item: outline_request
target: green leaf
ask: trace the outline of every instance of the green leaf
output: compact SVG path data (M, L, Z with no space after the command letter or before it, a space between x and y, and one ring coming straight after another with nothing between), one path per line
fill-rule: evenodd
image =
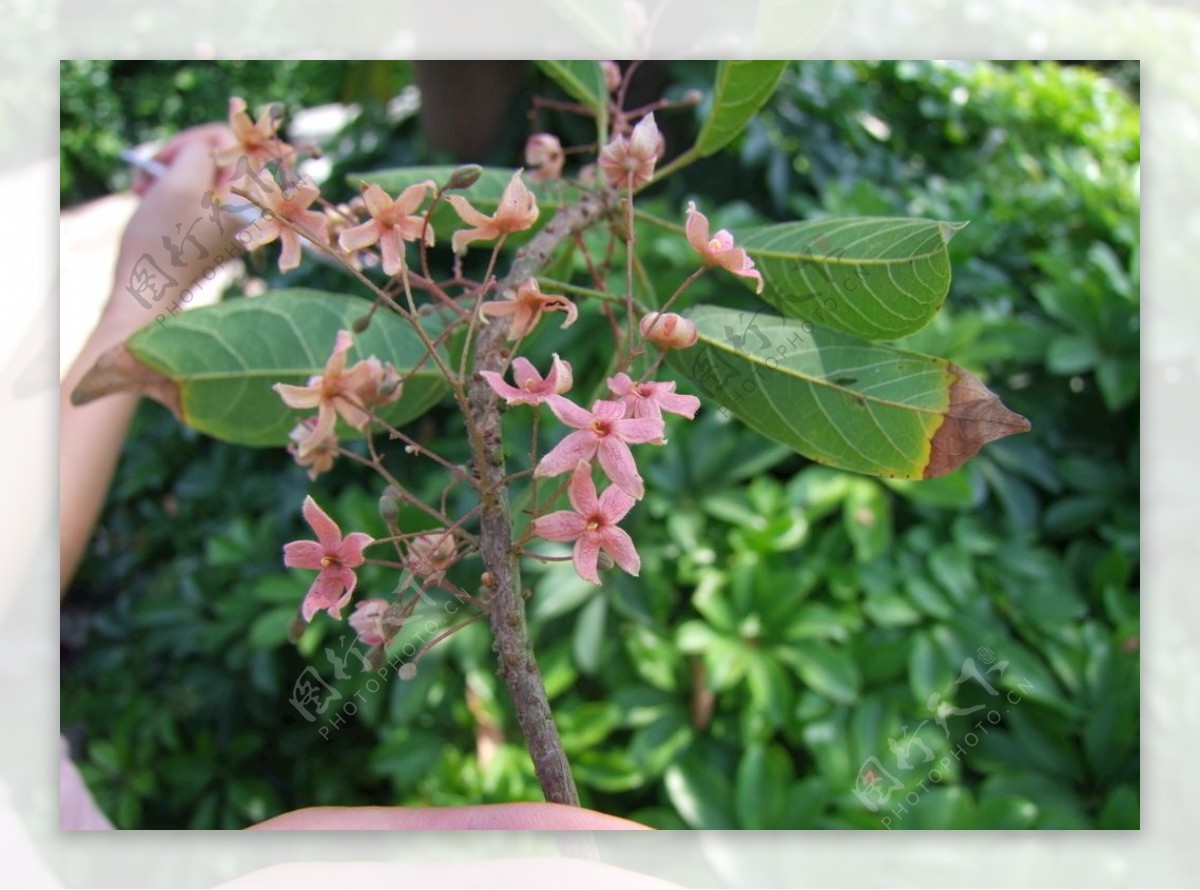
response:
M707 157L719 151L732 142L746 127L773 93L786 68L787 62L774 60L738 61L725 60L718 63L711 110L692 150L697 157Z
M854 548L857 559L861 562L868 562L886 551L891 541L892 527L891 501L881 486L873 481L859 478L854 480L848 497L843 503L843 518L844 526Z
M596 116L597 131L601 144L607 140L607 122L608 92L603 71L599 62L594 60L539 60L537 63L541 70L554 80L566 93L590 109Z
M853 658L845 649L838 649L822 644L796 644L790 647L780 647L776 650L782 658L794 666L803 682L811 689L829 699L848 704L857 698L861 684L861 677Z
M304 385L310 376L322 373L339 329L349 329L370 308L368 302L338 294L299 289L276 291L259 297L234 300L189 311L164 323L146 326L127 341L123 382L106 391L145 391L146 377L154 377L151 395L168 404L186 425L223 441L254 446L281 446L304 413L287 407L271 387L276 383ZM447 386L433 362L421 362L427 351L409 323L389 312L379 312L348 353L349 364L372 355L395 366L401 375L422 364L406 381L402 398L378 411L382 418L397 426L421 416L442 398ZM338 433L349 438L357 433L341 424Z
M740 828L753 830L794 828L799 826L783 824L788 792L794 781L794 772L786 752L777 745L766 746L756 743L747 747L737 768L735 791L735 807Z
M607 608L607 600L602 596L596 595L580 612L576 622L573 645L576 660L581 670L586 674L593 674L599 667L604 644L606 640L605 631Z
M682 818L694 829L731 829L737 827L733 815L733 794L728 779L709 764L694 756L670 767L665 773L665 785L669 798Z
M672 361L735 416L755 430L817 462L870 475L916 479L940 476L958 467L988 441L1028 429L1027 421L1009 411L972 374L944 360L903 352L836 331L778 317L701 305L688 312L699 329L700 342L689 350L672 354Z
M848 332L871 340L892 339L908 335L924 327L942 307L952 279L947 244L966 223L903 218L852 217L787 223L740 231L736 242L753 258L766 283L765 298L780 314Z
M975 827L980 830L1021 830L1031 828L1038 817L1038 808L1032 801L1017 795L1005 794L986 799L978 805L975 816Z

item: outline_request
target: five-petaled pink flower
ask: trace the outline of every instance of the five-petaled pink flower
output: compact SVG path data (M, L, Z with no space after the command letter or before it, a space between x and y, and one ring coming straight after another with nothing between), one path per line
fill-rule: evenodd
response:
M610 185L617 188L635 189L649 182L653 176L656 162L664 150L664 141L652 113L642 118L634 128L630 136L618 136L605 146L599 155L598 162Z
M244 156L251 162L254 172L259 171L269 160L278 159L285 165L290 163L295 153L295 149L280 139L276 134L281 119L278 113L278 106L273 105L263 110L256 123L247 115L247 103L240 97L231 97L229 101L229 124L237 141L235 145L215 153L214 160L220 166L233 166Z
M492 317L511 315L507 339L515 341L528 335L536 326L544 311L563 311L567 316L561 327L566 328L575 322L579 311L573 302L561 295L542 294L536 279L531 278L519 285L516 290L506 292L503 298L484 303L480 308L481 315Z
M300 409L318 409L317 422L298 444L298 457L306 458L335 433L336 420L339 414L351 427L362 431L371 420L365 407L394 400L400 396L399 382L393 369L386 368L374 357L359 361L349 369L345 368L348 350L352 347L352 334L344 330L338 332L334 348L321 375L311 376L306 387L277 383L272 387L289 407Z
M686 233L689 244L699 252L706 266L720 266L736 275L757 280L756 293L761 293L764 285L762 275L754 267L754 263L743 249L735 247L733 236L726 230L721 230L710 238L710 229L708 220L703 214L696 210L694 202L689 202L687 212Z
M525 162L534 169L529 174L530 181L541 182L555 180L561 177L565 157L560 141L556 136L546 133L539 133L530 136L525 145Z
M573 552L574 567L581 577L595 584L600 584L597 568L599 554L602 549L625 571L636 576L640 569L640 559L630 536L616 525L631 509L636 501L615 485L608 487L599 498L591 476L591 465L581 461L574 468L567 493L575 511L558 511L534 519L533 532L541 538L552 541L575 541Z
M451 194L447 199L461 219L472 228L455 232L452 237L452 248L455 254L463 254L470 243L480 240L493 240L505 234L526 230L536 222L539 214L536 198L524 184L521 178L522 170L517 170L504 190L496 212L489 217L473 207L465 197Z
M644 495L644 483L638 471L629 445L649 442L662 443L664 424L661 418L627 418L624 405L618 402L601 400L596 401L590 413L561 395L552 395L546 401L559 420L576 429L540 460L534 476L551 477L573 470L578 462L597 458L602 468L615 485L630 496L639 499Z
M697 397L675 393L676 381L656 381L637 382L622 372L609 379L608 384L610 390L625 408L628 417L639 418L662 418L663 411L693 419L701 403Z
M420 241L424 234L426 244L434 245L434 230L432 225L426 226L424 218L414 214L430 190L436 192L437 185L429 180L406 187L397 198L393 200L379 185L363 184L363 199L373 219L342 232L337 241L344 251L356 252L378 243L381 250L383 271L389 275L397 275L404 267L404 241Z
M513 374L516 386L506 383L501 374L493 371L481 371L481 375L497 395L506 400L508 405L523 404L534 406L538 405L551 395L567 393L571 388L574 380L570 363L561 360L556 352L553 356L550 370L544 378L537 372L532 363L521 356L513 359Z
M279 262L279 269L286 272L299 266L301 257L300 236L294 229L280 220L285 220L302 229L307 236L322 243L328 243L327 218L323 213L307 209L320 194L319 189L309 181L300 181L289 186L264 187L270 190L265 193L260 192L259 202L270 212L242 231L249 232L248 240L243 242L248 250L279 240L282 246Z
M318 574L305 597L301 610L304 621L310 621L317 611L324 609L335 619L340 618L341 609L349 603L356 585L357 579L354 569L364 564L363 549L374 540L366 533L354 532L344 537L336 523L308 495L303 506L303 515L317 535L318 541L304 540L290 542L284 545L284 562L287 567L319 570Z

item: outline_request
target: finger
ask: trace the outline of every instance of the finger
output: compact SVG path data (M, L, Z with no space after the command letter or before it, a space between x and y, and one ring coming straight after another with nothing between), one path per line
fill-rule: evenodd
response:
M476 806L432 808L378 807L315 807L288 812L251 827L263 830L575 830L612 830L645 829L641 824L581 808L547 803L517 803Z

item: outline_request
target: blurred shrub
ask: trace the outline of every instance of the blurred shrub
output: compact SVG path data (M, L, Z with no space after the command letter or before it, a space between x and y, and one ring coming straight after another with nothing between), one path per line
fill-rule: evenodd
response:
M631 517L644 565L639 580L615 573L599 594L562 564L529 565L530 610L544 672L585 804L662 827L1125 828L1138 826L1138 497L1139 111L1122 86L1086 67L1045 64L809 63L797 63L735 152L703 162L652 200L652 210L677 217L687 196L700 196L726 226L769 218L906 214L973 221L953 242L955 279L944 311L905 346L945 356L978 373L1034 426L1032 434L990 445L963 470L931 483L885 483L813 466L706 409L694 424L671 424L671 448L656 451L646 467L649 495ZM66 606L73 632L63 669L63 719L101 804L123 827L234 827L297 806L317 804L454 804L539 797L483 626L470 627L433 651L413 680L375 684L346 655L346 630L320 617L292 647L286 629L309 579L279 568L280 544L305 533L297 508L308 488L346 526L379 532L374 493L345 466L313 485L282 454L235 449L193 436L155 406L143 407L97 540ZM307 664L357 707L326 739L287 700ZM582 389L595 384L599 315L586 309L573 329L538 333L576 363ZM670 294L689 260L680 238L647 229L650 285ZM460 421L447 411L424 418L416 434L454 459L464 458ZM701 84L712 70L695 62L671 66L675 92ZM431 495L438 482L399 456L392 470ZM694 299L720 298L723 283L709 275ZM295 277L330 287L329 269L314 268ZM388 590L385 574L365 572L363 589ZM1117 80L1136 83L1136 69L1115 68Z

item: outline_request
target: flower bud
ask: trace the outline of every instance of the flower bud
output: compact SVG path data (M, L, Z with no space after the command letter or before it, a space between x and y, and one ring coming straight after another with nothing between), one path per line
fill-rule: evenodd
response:
M417 675L417 667L415 663L409 662L400 666L397 673L397 677L402 681L412 681Z
M525 145L525 159L527 164L535 169L530 173L529 178L534 181L547 181L557 179L561 176L565 157L559 140L553 134L539 133L530 136Z
M603 148L599 156L599 164L611 186L618 188L637 188L648 183L652 179L657 161L665 149L665 143L652 113L642 118L629 136L618 136Z
M675 313L663 313L651 312L644 316L638 326L643 337L663 349L683 349L694 345L698 339L698 330L693 322Z
M621 69L615 61L604 60L599 62L604 76L606 87L609 92L614 92L619 88L622 78Z
M389 603L385 600L377 598L362 601L357 604L348 621L360 641L369 646L378 646L389 641L394 634L391 627L384 628L383 619L389 608Z
M399 507L394 495L394 490L389 485L379 500L379 512L381 517L389 527L398 521L399 513Z
M455 561L455 542L453 536L445 530L436 530L431 532L415 536L408 544L410 569L422 575L431 575L449 568Z
M468 188L476 183L482 174L483 168L475 163L457 167L452 173L446 185L444 190L460 190Z

